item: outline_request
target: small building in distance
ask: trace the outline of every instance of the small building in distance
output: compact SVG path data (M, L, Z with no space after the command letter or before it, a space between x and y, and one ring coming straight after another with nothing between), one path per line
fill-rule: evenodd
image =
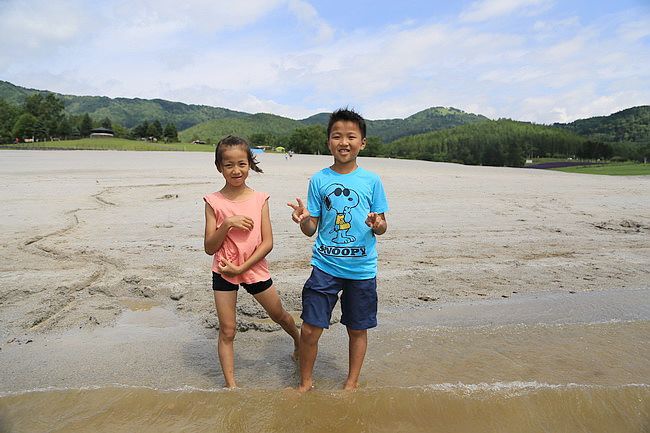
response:
M90 138L105 138L114 137L114 131L110 129L101 127L97 128L91 129Z

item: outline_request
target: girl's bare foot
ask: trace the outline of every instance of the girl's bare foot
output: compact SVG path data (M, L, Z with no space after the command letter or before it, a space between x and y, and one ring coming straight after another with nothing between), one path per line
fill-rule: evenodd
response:
M359 385L358 382L346 382L343 387L344 390L355 390L357 389Z

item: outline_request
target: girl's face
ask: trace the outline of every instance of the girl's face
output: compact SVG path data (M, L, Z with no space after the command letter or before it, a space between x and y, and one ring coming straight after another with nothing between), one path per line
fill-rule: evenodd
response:
M222 154L222 160L220 170L228 186L237 187L244 185L249 173L250 166L248 160L248 152L243 148L239 146L235 146L224 150Z

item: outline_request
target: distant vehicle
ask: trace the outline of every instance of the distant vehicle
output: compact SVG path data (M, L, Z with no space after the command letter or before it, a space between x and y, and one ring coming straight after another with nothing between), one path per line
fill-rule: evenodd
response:
M206 142L202 140L194 140L190 143L193 144L206 144Z

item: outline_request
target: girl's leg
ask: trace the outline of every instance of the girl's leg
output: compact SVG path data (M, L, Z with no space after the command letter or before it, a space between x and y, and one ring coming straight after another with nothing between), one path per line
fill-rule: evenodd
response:
M349 390L358 388L358 382L367 347L367 330L355 330L348 328L349 342L349 371L347 379L344 385L344 389Z
M294 361L297 357L300 338L299 331L292 316L283 308L280 298L274 286L272 286L262 292L254 295L255 298L265 310L269 316L274 322L279 324L292 338L294 341L294 353L293 355Z
M214 291L215 304L219 321L218 354L225 381L226 388L236 388L234 372L234 341L236 330L236 311L237 291Z

